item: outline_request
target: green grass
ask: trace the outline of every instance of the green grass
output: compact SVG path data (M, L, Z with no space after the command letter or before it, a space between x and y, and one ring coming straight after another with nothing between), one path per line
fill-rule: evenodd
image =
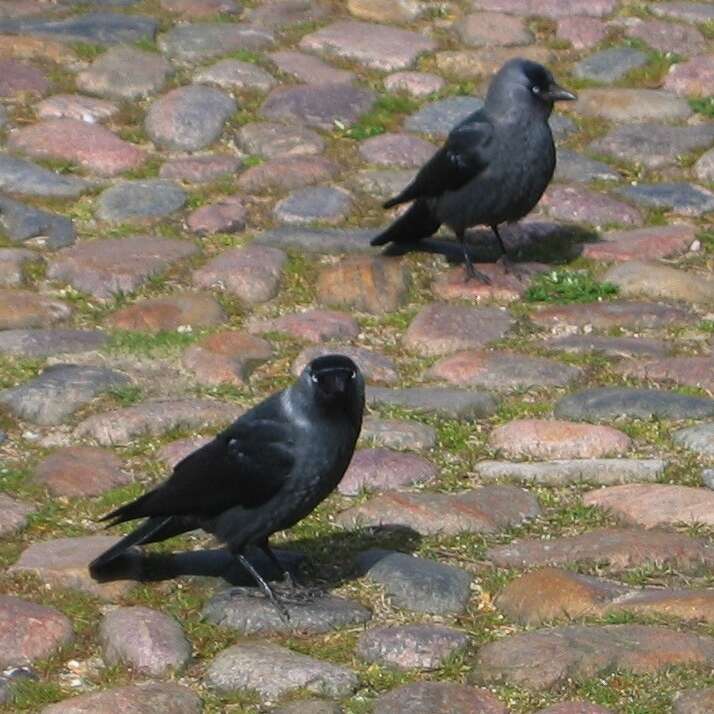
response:
M619 289L614 284L607 282L598 282L589 271L573 271L564 269L551 271L540 275L535 279L527 291L525 297L528 302L585 303L611 298L617 295Z
M373 109L352 127L344 131L344 136L359 141L381 134L396 128L401 117L416 110L418 103L413 99L403 94L383 95L377 101Z
M714 96L711 96L703 98L693 98L688 101L692 110L709 118L714 119Z
M193 332L162 331L152 334L128 331L115 331L109 337L109 341L103 350L111 354L129 354L153 357L164 356L179 353L199 339L200 334Z
M75 42L70 44L71 49L74 51L78 58L87 62L91 62L106 51L106 47L98 44L82 42Z

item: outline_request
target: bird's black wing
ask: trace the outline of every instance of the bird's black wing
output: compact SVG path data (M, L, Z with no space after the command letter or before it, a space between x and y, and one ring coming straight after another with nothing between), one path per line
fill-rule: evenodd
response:
M253 508L263 504L269 500L282 488L292 469L294 462L294 447L293 430L288 422L274 418L260 418L256 415L247 419L245 415L215 439L189 455L176 465L171 476L164 484L109 514L105 519L117 523L143 517L170 516L188 516L209 517L217 515L236 505Z
M493 126L481 109L471 115L453 129L448 136L445 143L422 168L414 179L401 193L384 204L385 208L421 198L435 197L447 191L455 191L477 176L489 163L489 148L493 135Z

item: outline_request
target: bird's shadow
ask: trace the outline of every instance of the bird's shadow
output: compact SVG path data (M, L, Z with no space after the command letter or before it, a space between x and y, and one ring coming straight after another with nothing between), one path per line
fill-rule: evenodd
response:
M529 220L518 223L503 225L499 230L511 259L517 262L538 262L560 264L568 262L581 255L584 243L595 242L599 240L598 234L593 230L574 224L563 224L542 220ZM443 237L433 237L420 240L414 243L392 243L383 251L384 255L400 255L410 252L426 252L443 255L450 263L463 263L463 252L461 246L455 239L450 239L445 232ZM493 231L481 228L468 231L466 235L466 247L474 263L493 263L501 256L501 249Z
M371 549L383 549L411 553L419 547L421 536L409 528L392 525L335 532L324 536L300 538L283 542L274 551L282 564L300 583L330 590L361 576L354 557L360 552ZM102 583L123 580L132 580L140 582L158 582L183 577L206 577L219 578L233 586L255 586L254 580L231 554L224 548L164 553L153 553L132 548L100 568L90 570L93 580ZM246 557L261 575L268 580L279 580L283 575L260 550L246 550Z

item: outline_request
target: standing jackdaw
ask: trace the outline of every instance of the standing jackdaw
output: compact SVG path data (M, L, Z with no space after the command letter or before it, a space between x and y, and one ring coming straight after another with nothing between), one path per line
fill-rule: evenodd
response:
M509 260L498 230L499 223L517 221L529 213L538 202L553 176L556 163L555 147L548 121L555 101L576 99L576 95L558 85L549 71L541 65L524 59L513 59L504 64L490 84L483 108L468 116L451 131L445 143L420 170L415 178L401 193L384 204L385 208L412 201L411 207L382 233L371 241L372 246L389 243L412 244L435 233L443 222L454 231L463 248L467 279L477 276L487 284L489 278L475 270L464 241L466 229L478 225L491 226L503 252L500 262L508 268Z
M276 598L271 588L244 556L244 549L250 545L258 546L281 571L285 571L269 546L268 539L275 532L289 528L305 517L338 486L350 462L361 429L365 397L364 380L358 367L346 356L333 354L316 358L306 366L296 383L252 408L210 442L192 453L175 466L169 480L133 501L111 512L102 519L113 525L140 518L147 518L141 525L93 561L89 567L93 575L132 546L161 541L196 528L212 533L227 546L285 618L288 612Z

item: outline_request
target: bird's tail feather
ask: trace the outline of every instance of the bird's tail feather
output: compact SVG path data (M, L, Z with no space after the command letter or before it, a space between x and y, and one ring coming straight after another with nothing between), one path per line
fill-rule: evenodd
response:
M389 242L406 243L413 243L430 236L437 231L441 224L433 215L426 202L418 199L411 205L409 209L396 220L383 232L371 240L371 245L376 246L383 245Z
M92 561L89 565L90 573L103 567L133 546L148 542L152 537L157 535L158 531L168 526L172 519L171 515L166 517L160 517L148 518L138 527Z
M106 525L109 527L127 521L142 517L149 514L141 512L142 506L154 495L154 491L149 491L133 501L118 508L99 519L101 522L112 521Z

